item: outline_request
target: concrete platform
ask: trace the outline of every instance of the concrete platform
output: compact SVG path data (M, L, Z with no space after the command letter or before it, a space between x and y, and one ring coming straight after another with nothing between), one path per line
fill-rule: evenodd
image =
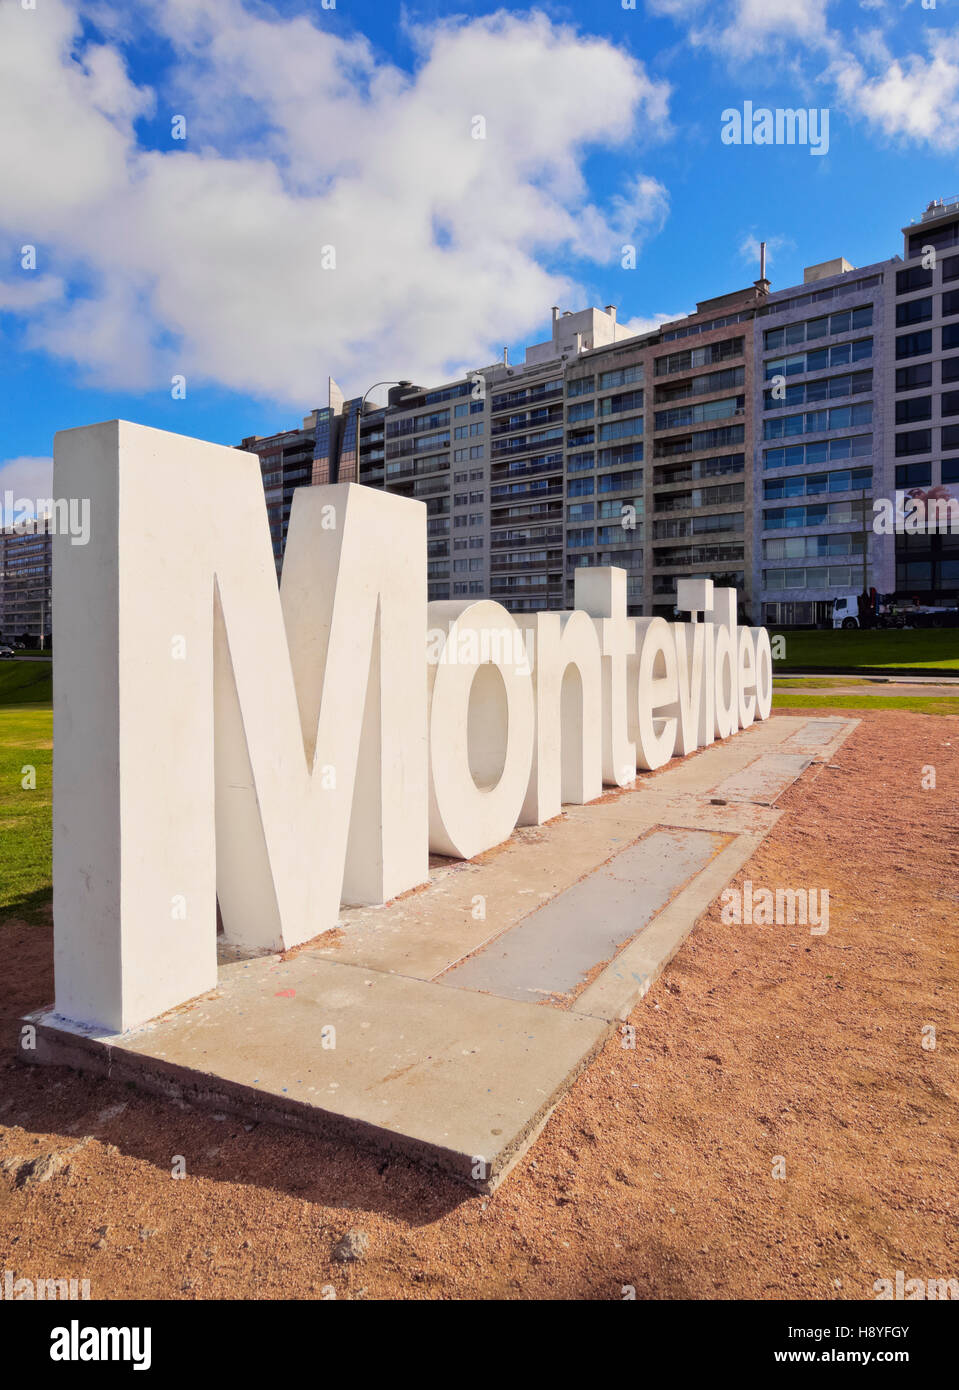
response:
M520 829L502 846L472 862L439 861L427 886L379 908L344 909L336 938L320 937L290 955L242 959L224 949L217 989L131 1033L106 1035L68 1024L48 1010L32 1016L38 1047L20 1052L24 1061L76 1066L209 1107L399 1151L483 1192L495 1188L534 1139L575 1078L653 984L704 911L754 852L781 814L770 802L812 762L830 761L859 720L778 716L584 807L570 807L548 826Z
M541 906L486 947L442 976L443 983L467 990L481 990L502 997L533 1002L571 997L597 964L611 959L644 928L669 900L731 840L732 836L702 829L657 829L638 840L578 883Z

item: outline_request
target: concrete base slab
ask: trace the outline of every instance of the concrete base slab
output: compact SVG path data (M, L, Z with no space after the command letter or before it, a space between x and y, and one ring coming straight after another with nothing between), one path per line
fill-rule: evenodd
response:
M772 805L783 791L797 779L809 764L810 758L795 754L771 753L762 755L746 768L721 782L713 789L715 797L735 801L750 801L765 805Z
M49 1011L31 1016L37 1046L20 1030L21 1059L87 1069L199 1104L402 1152L484 1192L496 1186L534 1139L576 1076L650 987L705 910L749 858L782 813L756 800L757 785L771 781L769 758L793 778L811 761L829 761L859 721L779 716L582 807L569 807L550 825L518 830L506 844L470 863L439 863L428 885L380 908L345 909L336 938L320 937L289 955L242 959L225 952L217 989L130 1033L105 1035L70 1024ZM489 942L486 969L509 937L522 998L486 993L481 972L466 988L468 958ZM538 988L580 986L589 979L568 1008L528 1002ZM509 972L496 978L510 988Z
M582 881L552 899L481 950L442 976L443 983L457 988L479 990L507 998L532 1001L572 996L598 964L613 958L621 947L641 932L670 899L729 842L730 837L706 830L657 829L622 851Z
M262 1120L273 1120L358 1142L374 1142L435 1166L485 1192L494 1187L607 1034L606 1021L466 991L454 991L401 977L298 955L287 961L266 957L225 967L216 993L123 1035L103 1035L71 1027L51 1014L33 1016L38 1035L35 1059L93 1068L161 1094L173 1095Z

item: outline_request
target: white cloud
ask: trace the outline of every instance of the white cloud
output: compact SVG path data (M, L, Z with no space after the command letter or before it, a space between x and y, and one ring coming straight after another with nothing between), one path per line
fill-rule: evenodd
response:
M15 519L23 519L24 515L35 515L35 509L32 504L29 510L16 510L16 502L23 500L33 503L42 498L49 498L52 494L52 479L53 459L48 457L21 456L0 462L0 524L8 525ZM7 492L12 493L13 507L7 508L5 504Z
M829 26L831 0L738 0L719 8L707 0L646 0L651 13L669 17L684 28L690 45L719 54L740 77L748 77L760 89L772 79L789 82L795 93L790 105L832 102L886 137L926 145L936 151L950 151L959 144L959 30L917 24L908 4L892 6L881 0L860 0L859 7L872 27ZM914 45L921 34L929 53L896 52L896 44ZM761 56L764 62L758 70L751 61Z
M31 275L26 275L19 281L0 282L0 311L20 313L34 309L43 304L62 298L64 291L63 281L58 277L47 275Z
M329 372L355 392L381 376L441 380L450 361L489 362L502 341L518 341L544 320L550 303L578 301L582 289L540 262L572 254L602 265L661 226L668 203L663 185L642 173L604 209L591 200L583 172L585 154L597 146L641 146L666 130L669 89L620 48L534 15L498 14L416 28L420 61L413 76L379 60L364 38L345 39L314 27L305 16L283 20L263 4L252 13L238 0L162 0L137 14L176 55L169 89L158 95L133 84L115 49L105 43L76 52L78 27L67 0L45 0L42 15L0 6L0 128L16 134L0 145L0 229L29 239L83 280L83 297L35 305L28 342L81 364L96 383L167 391L172 373L266 396L312 405L323 402ZM137 149L131 123L149 113L186 116L188 139L160 150ZM322 247L335 246L336 269L322 268ZM486 140L470 138L475 116L486 120Z
M695 308L694 307L675 313L657 313L650 317L637 316L621 323L621 327L625 329L628 336L646 334L656 331L665 323L671 322L695 312Z
M749 232L742 237L738 249L739 256L745 261L755 266L758 275L761 247L761 240L765 240L767 271L776 256L779 251L796 249L796 243L790 238L784 235L774 234L761 239Z
M862 62L847 54L833 68L837 89L844 106L859 113L888 137L923 142L943 150L953 150L959 143L959 38L952 34L932 33L928 37L929 57L913 54L901 59L891 58L878 75L869 76Z
M688 26L690 43L698 47L705 47L734 59L742 59L773 51L786 52L796 41L811 46L821 46L829 42L826 18L830 0L736 0L718 7L709 0L648 0L648 8L655 14L669 17Z

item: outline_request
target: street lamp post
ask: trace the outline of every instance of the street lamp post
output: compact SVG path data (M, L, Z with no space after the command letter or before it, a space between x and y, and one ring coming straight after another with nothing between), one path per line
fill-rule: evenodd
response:
M356 464L356 481L360 482L360 452L362 419L366 400L371 391L381 386L400 386L407 387L412 385L412 381L401 379L380 381L370 386L364 394L361 400L361 404L357 419ZM385 467L384 469L384 483L385 481Z

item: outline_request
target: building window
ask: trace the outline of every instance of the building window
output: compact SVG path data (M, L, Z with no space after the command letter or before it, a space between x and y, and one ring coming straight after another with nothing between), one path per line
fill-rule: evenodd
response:
M898 303L896 307L896 327L904 327L926 321L932 318L932 296Z
M567 383L567 397L575 397L593 393L595 381L594 375L584 377L571 379Z
M895 436L895 456L900 457L912 454L928 453L931 449L931 429L902 432Z
M592 496L594 489L594 480L591 476L587 478L576 478L568 480L567 489L567 494L572 497L581 496Z
M932 335L931 330L925 330L917 333L898 336L896 340L896 357L899 359L927 354L932 351Z
M895 484L897 488L912 486L927 487L931 485L932 469L931 463L915 463L906 465L898 465L895 470Z
M896 369L896 387L897 391L913 390L932 386L932 362L927 362Z
M931 287L933 279L933 274L932 270L919 265L896 272L896 295L903 295Z
M594 532L592 528L584 528L567 531L566 539L568 547L592 547L594 544Z
M896 424L907 424L912 422L930 419L932 412L932 405L931 396L923 396L904 399L896 402Z
M628 367L602 373L599 379L599 390L605 390L643 381L644 370L642 362Z

